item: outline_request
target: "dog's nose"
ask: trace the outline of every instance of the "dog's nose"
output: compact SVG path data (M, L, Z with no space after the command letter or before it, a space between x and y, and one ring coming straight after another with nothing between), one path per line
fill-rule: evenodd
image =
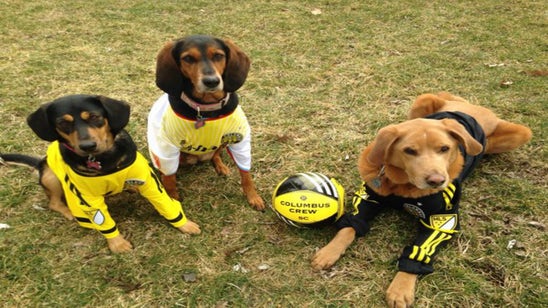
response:
M83 151L87 152L91 152L95 150L97 147L97 146L96 142L90 141L84 141L79 144L79 148Z
M214 88L218 86L220 82L220 79L216 76L207 76L203 78L202 77L202 82L206 87L210 88Z
M426 178L426 183L433 188L439 187L445 183L445 177L441 175L437 174L433 174L435 175L431 175Z

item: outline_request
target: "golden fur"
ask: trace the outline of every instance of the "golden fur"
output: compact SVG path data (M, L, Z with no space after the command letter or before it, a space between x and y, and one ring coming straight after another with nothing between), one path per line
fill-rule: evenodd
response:
M483 150L485 154L506 152L513 150L529 141L532 136L531 130L527 127L500 119L489 109L471 104L464 99L446 92L436 94L426 94L419 96L410 108L409 120L402 123L388 126L381 129L372 143L365 148L358 159L358 169L361 177L380 195L395 195L415 198L432 194L442 190L462 172L463 158L458 148L462 144L469 155L477 155ZM355 238L355 229L348 227L340 230L334 238L314 255L311 265L316 269L325 269L331 267L342 255ZM417 275L399 271L386 291L386 300L389 307L409 307L413 304ZM483 129L487 140L485 149L467 133L465 129L456 121L451 119L438 120L422 119L423 116L444 111L460 111L473 117ZM380 187L371 184L374 179L383 181Z

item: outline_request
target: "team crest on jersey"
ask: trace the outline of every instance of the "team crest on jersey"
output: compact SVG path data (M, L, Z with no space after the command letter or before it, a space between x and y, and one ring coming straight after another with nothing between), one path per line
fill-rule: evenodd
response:
M417 205L406 203L404 205L403 203L403 208L410 214L414 216L419 218L424 219L426 216L423 210Z
M99 210L97 210L93 216L93 222L98 225L102 225L105 221L105 217L103 213Z
M441 214L437 215L431 215L430 218L430 224L433 228L444 231L454 230L457 227L458 219L456 214Z
M241 133L229 133L222 136L221 141L222 144L233 144L238 143L243 140L243 136L244 137Z
M137 186L141 186L145 184L145 181L144 181L140 179L126 179L124 185L124 189L128 189L128 188Z

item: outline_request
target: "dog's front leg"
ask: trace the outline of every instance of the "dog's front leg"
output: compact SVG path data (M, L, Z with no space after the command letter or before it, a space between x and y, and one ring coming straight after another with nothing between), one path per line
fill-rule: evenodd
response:
M265 205L263 199L259 195L256 190L254 183L251 176L250 172L246 171L240 169L241 185L244 193L247 199L249 204L255 209L261 211L265 209Z
M396 275L388 288L386 292L386 300L389 307L392 308L409 307L413 304L415 295L415 288L417 280L417 274L415 274L399 271Z
M350 244L354 241L355 237L355 229L351 227L345 227L338 231L335 237L325 246L316 252L312 260L312 267L317 270L327 269L336 263L338 259L342 256Z
M132 244L128 241L121 235L117 235L116 237L111 238L107 238L107 241L109 249L114 253L121 253L131 251L133 248Z
M179 196L176 184L176 175L175 173L171 175L167 175L161 174L161 180L164 187L169 196L174 199L179 200Z

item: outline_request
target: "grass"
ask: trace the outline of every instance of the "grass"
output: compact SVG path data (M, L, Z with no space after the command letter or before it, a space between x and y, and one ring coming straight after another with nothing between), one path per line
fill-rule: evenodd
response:
M254 62L247 82L239 92L253 130L254 178L263 197L269 201L272 188L285 176L300 171L317 171L336 177L350 195L360 183L355 165L358 154L381 126L404 120L409 105L419 93L448 90L490 108L506 119L531 126L535 138L516 152L488 157L466 183L461 207L463 232L437 257L436 272L421 279L417 292L416 307L542 307L548 302L546 256L547 155L546 150L546 76L535 76L534 71L547 72L546 3L542 1L319 1L116 1L30 1L5 0L0 11L0 78L1 152L20 152L42 156L47 146L25 125L25 117L40 104L70 93L96 93L128 101L133 108L129 130L143 153L147 153L145 134L147 110L161 93L154 85L155 55L166 41L193 33L204 33L233 39ZM203 234L193 237L182 235L168 225L141 197L126 192L109 200L112 214L136 248L131 254L111 255L100 235L65 221L59 214L39 210L47 201L33 175L26 168L0 167L0 222L9 224L12 228L0 230L0 307L64 306L69 307L180 307L383 307L385 290L396 271L395 262L403 246L411 240L414 231L411 218L393 212L380 217L368 236L356 242L330 272L316 273L308 266L311 255L334 235L335 229L297 230L282 224L272 212L258 213L249 208L239 190L237 171L227 178L218 178L208 164L181 171L180 184L187 215L202 225ZM195 282L185 282L184 275L196 274ZM505 248L510 240L518 241L512 249ZM233 269L238 264L246 271Z

